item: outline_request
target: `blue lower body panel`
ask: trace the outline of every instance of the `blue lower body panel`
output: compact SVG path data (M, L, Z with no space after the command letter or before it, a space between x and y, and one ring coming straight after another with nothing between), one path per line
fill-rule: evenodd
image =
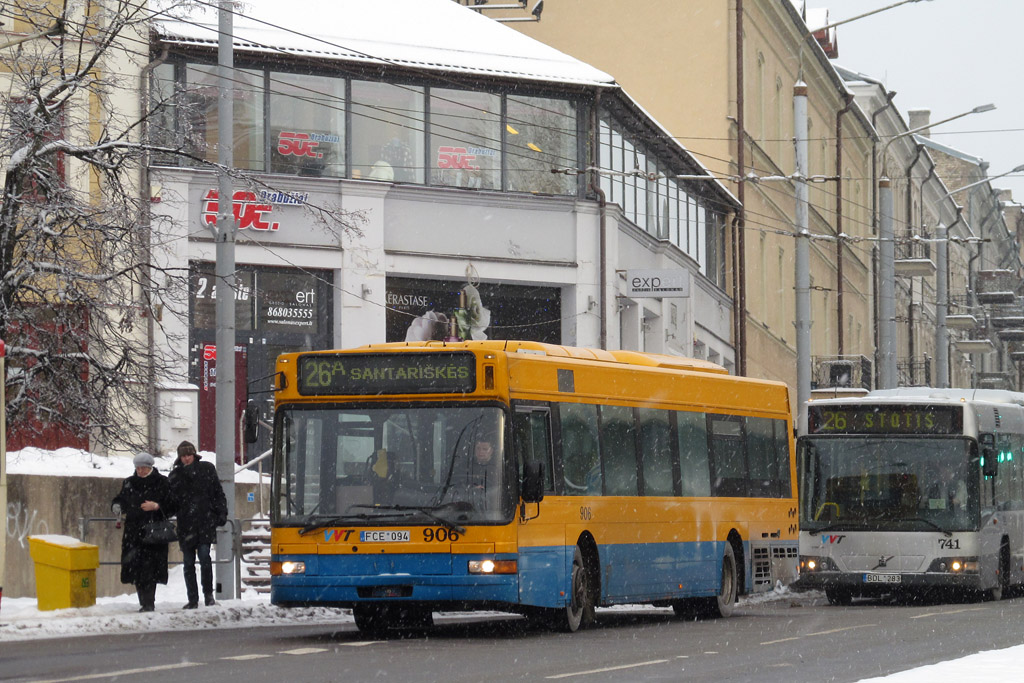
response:
M569 601L571 572L575 546L522 547L517 555L390 554L386 555L275 555L272 560L306 562L306 574L273 576L271 587L272 604L293 605L320 604L350 606L365 602L433 603L443 610L445 602L454 608L494 608L522 606L560 608ZM715 595L719 593L724 542L706 542L639 544L608 544L597 547L601 587L600 605L649 602ZM518 575L469 575L468 561L485 559L517 560Z

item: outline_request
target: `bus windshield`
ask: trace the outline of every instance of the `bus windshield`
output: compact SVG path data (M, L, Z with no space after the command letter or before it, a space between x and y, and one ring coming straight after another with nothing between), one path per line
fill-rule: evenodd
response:
M917 438L845 436L841 437L804 437L800 442L800 522L802 530L868 530L883 531L938 530L946 532L976 529L979 515L979 477L977 461L970 459L969 441L961 438Z
M511 519L514 504L503 444L505 414L501 407L446 403L442 405L362 406L345 405L281 406L276 417L274 503L272 514L275 522L313 528L328 526L438 524L449 526Z

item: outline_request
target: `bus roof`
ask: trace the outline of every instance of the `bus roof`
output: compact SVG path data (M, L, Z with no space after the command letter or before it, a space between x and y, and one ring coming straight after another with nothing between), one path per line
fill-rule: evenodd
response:
M910 387L901 387L893 389L875 390L863 396L814 400L810 404L877 403L920 403L979 402L1008 404L1024 406L1024 393L989 389Z
M445 342L439 341L411 342L401 342L365 345L358 350L388 350L400 348L491 350L498 352L531 354L544 356L590 360L664 368L704 372L727 375L728 371L720 365L703 360L683 357L622 350L606 350L558 345L532 341L508 340L482 340L478 341Z

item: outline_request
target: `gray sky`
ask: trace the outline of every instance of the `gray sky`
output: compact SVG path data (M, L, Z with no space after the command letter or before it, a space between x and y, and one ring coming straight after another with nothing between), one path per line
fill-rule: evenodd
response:
M908 109L929 108L934 122L991 102L998 106L995 111L968 116L932 129L932 139L988 161L990 178L1024 163L1024 40L1024 0L927 0L911 3L838 27L839 58L834 63L876 78L898 93L894 101L906 120ZM807 0L808 8L829 8L829 23L851 18L869 11L894 4L897 0ZM1024 203L1024 174L1015 174L992 182L996 187L1013 189L1014 201Z

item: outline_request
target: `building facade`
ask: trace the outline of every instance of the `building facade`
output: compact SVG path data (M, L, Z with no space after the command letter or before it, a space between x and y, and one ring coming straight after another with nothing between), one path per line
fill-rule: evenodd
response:
M808 85L810 175L817 177L810 190L811 276L811 340L815 384L831 382L830 370L851 365L871 383L874 349L872 327L874 300L872 250L857 240L871 236L871 157L873 128L790 2L683 3L661 0L637 4L624 11L622 4L611 0L560 0L545 7L541 22L513 24L517 29L615 74L617 80L716 174L746 178L730 185L745 207L731 231L728 283L734 295L738 365L744 374L780 380L796 386L795 303L795 214L793 93L798 80Z
M284 31L265 35L260 22L290 26L272 2L254 3L245 18L235 17L234 164L245 174L232 199L237 220L236 363L237 404L267 388L279 352L427 339L518 338L564 344L688 354L698 345L706 357L731 368L730 299L725 290L724 229L738 202L689 153L622 91L610 76L447 0L406 0L376 9L341 4L330 10L330 31L298 39ZM216 158L215 20L191 15L187 21L163 21L154 51L168 54L154 71L153 96L164 105L161 134L169 146L190 152L156 159L150 173L159 198L168 267L190 269L189 311L166 326L189 340L180 375L199 388L200 448L213 448L213 394L216 378L212 223L220 202L212 163ZM450 31L476 37L472 49L454 53L443 43ZM672 279L672 294L657 295L651 278ZM611 174L588 172L600 155L608 158ZM403 36L402 46L387 45L396 30ZM390 15L402 4L401 20Z

